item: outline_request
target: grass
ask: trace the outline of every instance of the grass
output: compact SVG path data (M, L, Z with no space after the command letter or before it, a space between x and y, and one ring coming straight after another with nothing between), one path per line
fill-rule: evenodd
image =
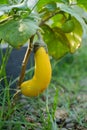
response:
M64 121L60 124L57 123L57 118L55 114L56 112L60 113L60 109L61 110L66 113L67 117L75 120L75 125L76 125L80 128L72 128L72 130L81 130L86 130L87 128L87 101L87 95L86 97L87 91L87 71L86 73L87 67L87 56L86 47L81 47L73 56L69 54L70 55L65 56L62 60L58 61L52 60L52 63L53 73L51 82L48 88L44 93L37 97L33 98L22 97L16 104L13 108L12 106L11 108L12 96L10 93L10 88L11 84L15 82L16 80L6 83L5 89L0 83L0 88L1 86L2 90L0 94L0 130L7 130L5 129L12 130L58 130L62 130L62 127L66 127L64 125ZM4 75L3 79L7 77ZM62 121L62 116L61 119Z

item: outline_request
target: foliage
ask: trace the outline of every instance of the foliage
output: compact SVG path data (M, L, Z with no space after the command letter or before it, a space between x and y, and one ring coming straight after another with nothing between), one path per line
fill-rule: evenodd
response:
M38 28L37 24L36 22L31 20L31 19L27 17L28 18L25 18L20 20L16 19L18 20L14 19L14 20L12 19L7 22L3 24L1 24L0 29L0 37L1 37L0 39L3 39L11 45L16 48L18 48L22 46L28 39L29 38L34 34L35 34L35 33Z
M82 94L86 96L87 86L86 88L87 80L86 67L87 69L86 61L87 57L86 50L86 46L81 56L78 50L74 55L74 60L72 55L72 57L65 57L65 61L61 60L54 60L59 59L68 53L74 53L80 47L83 42L84 46L87 42L87 4L86 0L35 0L34 3L31 3L30 0L0 0L0 43L8 43L8 47L5 55L2 55L2 51L0 50L1 55L0 70L0 125L0 129L15 129L13 130L20 129L40 129L46 130L53 129L55 130L60 129L65 126L64 122L58 124L58 120L56 118L55 114L56 110L61 108L66 109L68 114L71 119L72 119L74 115L75 123L75 130L78 125L83 129L87 128L87 122L86 124L87 118L85 116L87 112L86 107L87 109L87 101L82 101ZM50 83L51 88L46 91L41 95L35 98L28 98L24 99L16 100L17 92L14 97L10 95L11 90L12 90L11 85L15 83L19 77L19 82L22 74L17 78L13 81L7 81L7 77L5 67L12 49L13 48L8 49L10 45L15 48L20 48L29 40L33 45L37 38L38 32L40 33L44 41L47 45L50 56L55 57L51 59L53 73L52 78L51 85ZM33 46L28 46L29 50L25 52L30 52ZM69 21L73 22L74 27L72 30L72 26ZM5 88L1 83L3 80L5 83ZM67 27L64 27L64 24L67 22L68 22ZM19 89L15 89L15 91L19 92ZM24 71L27 66L24 66ZM28 63L22 62L26 64ZM68 29L69 31L65 30ZM68 63L65 62L68 61ZM44 62L43 65L44 67ZM42 75L42 70L41 73Z
M24 45L27 41L27 40L31 38L31 36L36 35L37 31L41 32L42 35L44 40L47 44L48 46L49 54L55 58L58 59L65 55L67 53L73 53L78 49L81 44L82 43L86 43L87 41L87 36L86 38L87 32L87 27L86 23L87 19L87 8L86 4L87 5L85 0L81 1L81 0L74 1L74 0L49 0L45 1L43 0L34 1L34 3L30 3L30 1L28 0L15 0L9 1L11 0L6 0L2 1L2 0L0 2L0 39L3 40L15 48L19 48ZM62 27L66 21L70 21L69 20L73 21L75 27L74 28L74 29L67 33L67 32L62 30Z

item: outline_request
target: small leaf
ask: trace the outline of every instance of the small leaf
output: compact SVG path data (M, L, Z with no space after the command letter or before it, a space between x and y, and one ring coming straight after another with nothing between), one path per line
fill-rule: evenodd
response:
M66 34L68 33L65 34L67 38L68 39L70 44L69 43L70 48L70 52L73 53L80 47L82 40L81 36L82 38L82 28L79 22L74 18L72 19L75 25L75 27L73 31L73 32Z
M18 11L19 10L24 11L22 10L29 11L30 11L29 6L28 8L27 3L23 2L22 3L14 4L15 5L5 4L1 4L0 7L0 12L8 13L13 10L14 10L14 9Z
M87 1L85 0L77 0L77 4L82 5L87 9Z
M47 25L43 25L42 28L44 32L43 37L44 41L47 43L48 47L49 54L55 58L56 59L58 59L65 55L68 51L69 53L69 48L68 44L69 44L67 39L65 35L63 34L65 33L60 32L59 28L52 28L54 29L51 28Z
M57 4L55 2L51 2L44 6L44 8L45 8L49 11L55 11L57 8Z
M61 0L63 3L68 4L69 4L69 0Z
M61 0L39 0L39 1L37 5L38 10L41 10L41 8L51 2L61 2Z
M29 19L31 18L28 18L24 19L16 20L12 19L7 22L4 22L6 23L0 25L0 39L2 39L9 43L10 45L16 48L18 48L24 44L25 44L25 43L31 36L35 34L38 28L38 27L37 23L33 20Z
M8 2L8 0L0 0L0 4L7 4Z
M57 8L57 4L55 2L51 2L49 3L44 6L42 7L44 8L41 8L40 12L39 12L43 21L49 17L55 12Z
M85 43L87 43L87 26L85 22L82 17L81 17L79 13L77 13L74 9L67 5L63 4L60 3L60 5L58 2L57 7L61 9L59 10L61 10L69 14L70 14L75 17L80 24L81 24L83 32L82 38L82 42Z

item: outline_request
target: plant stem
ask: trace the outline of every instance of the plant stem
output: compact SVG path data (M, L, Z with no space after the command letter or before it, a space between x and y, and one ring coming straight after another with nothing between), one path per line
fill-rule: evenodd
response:
M53 13L45 19L41 21L40 26L41 26L47 21L51 18L60 13L63 14L63 12L59 10L58 11Z
M30 54L32 50L32 44L34 37L33 35L30 39L30 43L29 41L28 46L25 54L24 57L22 64L22 66L21 70L20 75L17 86L18 89L16 93L15 93L13 97L12 106L14 106L16 102L17 101L18 101L20 93L21 93L20 86L23 81L24 77L27 64Z
M20 88L20 86L23 81L24 77L27 64L30 54L32 50L32 46L33 38L35 37L32 36L28 45L28 47L25 54L22 64L21 72L20 75L18 83L18 88Z

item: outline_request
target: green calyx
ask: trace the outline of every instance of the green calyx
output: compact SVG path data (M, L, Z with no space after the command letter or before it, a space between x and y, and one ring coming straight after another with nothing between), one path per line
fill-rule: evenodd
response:
M48 50L47 45L43 40L42 36L40 32L37 32L38 39L34 44L34 52L36 52L40 47L44 47L44 48L48 54Z
M34 52L36 52L40 47L44 47L44 48L48 54L48 49L46 43L43 41L39 41L39 40L35 42L34 45Z

